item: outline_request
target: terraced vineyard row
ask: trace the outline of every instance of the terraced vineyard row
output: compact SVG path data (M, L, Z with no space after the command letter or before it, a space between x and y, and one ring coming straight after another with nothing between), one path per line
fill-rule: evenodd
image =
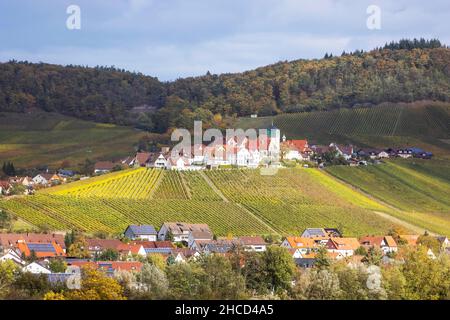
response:
M353 168L343 166L331 167L327 169L328 172L342 180L404 211L392 211L391 213L406 221L437 233L450 234L450 184L445 178L446 173L439 173L437 168L433 168L434 161L426 163L426 167L419 162L419 170L414 170L416 160L407 161L403 160L388 163L383 165ZM439 164L439 170L446 167Z
M43 190L43 193L49 193L57 195L68 195L78 197L102 197L106 198L115 197L134 199L147 199L151 197L153 189L160 178L162 177L163 170L139 168L116 173L106 176L102 176L81 181L65 185L55 188Z
M389 209L365 197L328 177L316 169L283 169L273 176L261 176L257 170L210 171L206 174L229 200L241 204L273 228L282 233L291 233L296 234L301 230L309 226L333 226L343 228L347 234L353 235L385 231L391 227L390 223L380 218L370 211L363 208L389 211Z
M442 103L417 103L412 105L402 104L384 104L380 106L369 108L341 109L331 111L309 112L278 115L274 117L266 117L253 119L247 118L242 118L238 120L237 126L245 129L250 128L265 128L270 127L272 121L288 139L302 139L306 138L315 144L327 144L334 142L346 144L351 143L361 147L384 148L391 147L398 148L406 146L415 146L424 148L434 153L440 157L447 158L450 150L450 144L442 142L449 139L450 105Z
M201 201L222 201L221 197L211 188L199 172L192 171L194 172L183 172L182 174L190 191L191 199Z
M164 176L157 189L154 194L154 199L176 199L185 200L190 199L190 194L185 185L182 174L177 171L164 171Z
M171 221L185 221L193 223L208 223L216 234L223 236L230 234L238 235L269 234L270 230L256 219L250 216L241 208L237 205L218 201L164 200L154 200L117 198L78 197L46 194L27 197L11 199L0 203L1 208L14 213L26 221L36 226L44 226L58 230L75 229L92 233L96 232L119 233L123 232L128 225L133 223L154 225L158 227L164 222Z
M218 170L199 172L162 171L142 168L103 176L47 190L34 196L13 198L0 201L0 207L9 211L31 224L59 230L76 229L88 232L120 233L130 223L146 223L158 226L166 221L207 222L218 235L235 234L267 234L273 231L283 234L297 234L307 227L329 226L342 228L346 235L357 235L383 233L392 227L392 223L373 213L378 210L393 215L400 214L349 187L321 170L300 168L280 169L275 176L262 176L258 170ZM358 168L332 167L362 184L375 184L379 190L395 193L398 186L393 182L398 181L402 188L417 189L412 198L404 197L416 207L424 200L425 205L448 209L447 182L443 179L428 180L428 174L398 165L370 167L366 170L392 170L384 173L383 178L390 177L388 181L381 182L366 175L358 179ZM443 211L430 214L422 213L402 218L419 226L427 225L430 231L441 232L448 224L448 218ZM216 188L220 191L229 202L223 201ZM413 188L410 181L413 177L416 181ZM389 199L389 195L384 195L382 200ZM406 189L398 189L402 194Z

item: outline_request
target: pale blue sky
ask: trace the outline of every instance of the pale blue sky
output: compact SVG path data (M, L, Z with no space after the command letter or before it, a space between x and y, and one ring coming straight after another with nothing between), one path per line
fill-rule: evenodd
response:
M450 45L450 0L425 1L421 0L354 0L129 0L0 0L0 61L19 60L40 61L59 64L110 65L155 76L162 80L171 80L181 77L201 75L207 72L218 73L242 71L284 60L304 58L321 58L325 52L340 54L343 50L370 49L390 41L406 37L438 38L446 44ZM67 30L66 25L66 9L71 3L81 7L81 30ZM382 11L381 30L369 30L366 26L367 17L366 8L372 4L378 5Z

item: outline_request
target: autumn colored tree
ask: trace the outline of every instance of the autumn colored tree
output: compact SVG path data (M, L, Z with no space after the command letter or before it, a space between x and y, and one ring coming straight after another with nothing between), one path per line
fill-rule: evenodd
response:
M67 254L70 257L78 258L82 259L91 257L90 256L90 254L88 250L88 245L86 240L85 237L80 235L76 237L75 241L69 246Z
M81 287L80 289L70 290L63 292L65 299L70 300L125 300L126 298L123 294L124 288L113 278L108 276L101 271L91 267L84 267L82 270Z

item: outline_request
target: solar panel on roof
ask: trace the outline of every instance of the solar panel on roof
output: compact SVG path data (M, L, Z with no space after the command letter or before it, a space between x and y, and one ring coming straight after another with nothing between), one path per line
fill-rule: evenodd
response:
M28 247L30 251L41 252L51 252L56 253L56 251L53 245L51 244L27 244Z
M148 253L171 253L172 250L169 248L145 248L145 252Z

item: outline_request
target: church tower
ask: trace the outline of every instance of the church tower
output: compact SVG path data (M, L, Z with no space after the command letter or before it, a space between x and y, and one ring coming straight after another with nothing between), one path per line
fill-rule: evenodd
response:
M272 126L268 130L267 128L269 140L268 152L269 150L269 157L270 157L272 161L277 161L279 160L280 152L280 139L281 139L280 135L280 130L274 125L272 120Z

